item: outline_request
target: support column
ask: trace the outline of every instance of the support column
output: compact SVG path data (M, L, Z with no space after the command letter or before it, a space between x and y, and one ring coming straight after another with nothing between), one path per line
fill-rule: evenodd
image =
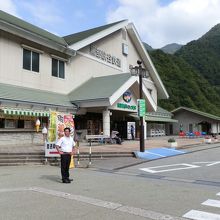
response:
M109 110L105 110L101 113L103 113L103 134L106 135L110 136L110 112Z
M144 138L146 141L147 137L147 123L148 122L144 121Z

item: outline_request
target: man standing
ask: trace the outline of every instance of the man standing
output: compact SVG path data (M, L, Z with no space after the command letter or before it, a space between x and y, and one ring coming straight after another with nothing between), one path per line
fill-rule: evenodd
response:
M74 179L70 179L69 176L69 168L71 159L71 155L75 154L74 153L74 149L75 143L73 139L70 135L70 127L69 129L68 127L64 129L64 136L59 139L56 144L56 148L59 153L61 157L61 168L62 182L65 183L69 183Z
M132 138L133 141L134 139L134 127L135 126L131 125L130 130Z

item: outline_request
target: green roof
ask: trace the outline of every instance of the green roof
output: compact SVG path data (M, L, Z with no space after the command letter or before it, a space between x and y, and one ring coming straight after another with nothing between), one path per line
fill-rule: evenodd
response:
M100 77L96 77L92 78L87 81L82 85L68 94L71 101L81 101L99 99L107 99L113 95L115 91L121 87L131 76L130 73L125 73L123 74L118 74Z
M147 112L146 115L145 120L148 121L164 122L178 122L178 120L172 119L172 116L173 114L166 110L158 106L157 105L157 109L156 112Z
M49 105L67 107L73 107L67 95L60 94L51 92L34 89L16 86L5 84L0 83L0 99L10 101L26 102L33 103Z
M173 122L177 123L179 121L174 119L162 117L154 117L146 116L145 119L147 121L163 122Z
M168 111L158 106L157 105L157 109L156 112L148 112L147 111L146 116L155 117L164 117L171 118L172 117L172 113L171 113Z
M197 110L185 107L180 107L176 109L175 109L172 111L170 112L175 113L179 111L184 110L200 115L211 119L217 120L220 120L220 117L207 113Z
M66 42L70 45L71 45L77 42L87 38L95 34L111 27L115 25L124 21L126 20L121 20L123 21L119 21L114 23L109 24L94 28L80 32L68 35L63 37Z
M30 32L31 32L40 36L44 38L48 39L64 46L68 45L67 44L63 38L49 32L45 30L31 24L21 19L11 15L1 10L0 11L0 22L2 19L2 21L18 27Z

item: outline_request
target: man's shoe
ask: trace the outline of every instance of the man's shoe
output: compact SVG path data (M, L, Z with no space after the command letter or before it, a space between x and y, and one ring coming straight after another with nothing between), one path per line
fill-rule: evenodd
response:
M70 178L66 179L70 181L70 182L74 180Z
M70 183L70 180L66 179L62 180L63 183Z

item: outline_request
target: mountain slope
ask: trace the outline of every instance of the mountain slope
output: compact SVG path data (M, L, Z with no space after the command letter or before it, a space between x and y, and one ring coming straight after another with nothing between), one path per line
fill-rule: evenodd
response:
M220 96L220 23L215 26L208 32L199 39L195 41L193 41L184 46L174 54L177 56L182 58L188 63L196 69L197 69L199 73L203 76L214 86L218 89Z
M147 51L151 51L154 50L151 46L144 42L142 42L144 46Z
M169 54L173 54L179 50L183 45L178 44L174 43L170 44L169 44L161 48L162 51Z
M170 100L160 100L159 103L160 106L168 110L172 110L180 106L184 106L196 109L213 114L220 116L220 97L216 89L211 86L208 81L203 78L195 69L182 58L178 56L166 54L160 50L154 50L149 53L156 68L170 96Z

